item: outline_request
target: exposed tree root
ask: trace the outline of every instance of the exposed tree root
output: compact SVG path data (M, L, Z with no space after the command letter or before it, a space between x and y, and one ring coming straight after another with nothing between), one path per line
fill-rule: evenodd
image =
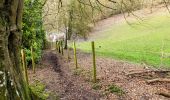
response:
M157 82L166 82L170 83L170 78L155 78L157 79L147 80L148 85L149 84Z
M129 73L125 76L135 77L136 76L149 75L150 75L159 74L157 75L161 74L159 75L164 74L170 73L170 70L150 70L148 71L134 72Z

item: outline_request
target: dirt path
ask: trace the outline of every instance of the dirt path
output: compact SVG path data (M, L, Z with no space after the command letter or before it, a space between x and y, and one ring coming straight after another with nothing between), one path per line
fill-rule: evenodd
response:
M61 100L96 100L100 98L101 97L99 93L91 89L90 84L85 82L84 81L82 78L77 76L73 75L72 71L69 67L66 61L67 60L62 59L62 57L60 56L56 56L55 51L45 51L40 65L37 65L41 68L38 68L35 75L31 75L32 72L30 72L30 79L31 81L36 80L38 80L42 82L46 85L47 90L49 90L57 94Z
M56 54L56 52L54 51L45 51L44 54L43 58L40 64L38 65L39 67L37 70L35 75L30 74L30 79L31 81L36 80L38 80L46 84L46 89L53 92L58 95L61 100L170 100L164 96L158 95L158 93L162 91L169 92L170 90L170 84L166 82L157 82L152 84L148 84L146 81L151 79L163 77L169 77L169 72L168 74L156 73L151 73L137 74L130 76L126 75L129 73L136 72L152 71L156 69L147 68L147 67L143 65L139 65L126 62L113 60L108 58L105 58L97 57L97 77L100 81L97 83L100 87L98 90L92 89L94 85L91 81L91 72L90 72L92 64L91 57L92 59L91 54L85 53L78 51L78 60L79 70L77 74L78 75L75 75L74 66L73 55L70 55L72 59L68 62L67 63L66 54L65 56L61 56L61 54ZM106 91L109 86L110 85L115 85L119 87L124 91L124 95L119 95L115 93L111 93L107 91ZM73 51L71 51L70 54L73 54Z

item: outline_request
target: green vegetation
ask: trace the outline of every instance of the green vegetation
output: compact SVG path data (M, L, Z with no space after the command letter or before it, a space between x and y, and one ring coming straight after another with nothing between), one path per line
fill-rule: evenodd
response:
M87 36L87 34L91 28L89 25L90 24L93 22L92 15L91 7L88 6L78 2L77 0L63 0L63 2L62 4L58 4L56 5L60 7L56 9L54 8L50 8L52 9L58 12L59 13L53 14L52 15L56 17L53 19L52 20L51 16L45 16L45 20L47 18L44 23L49 23L50 21L53 26L53 28L48 31L53 31L53 30L65 32L67 34L66 37L68 40L76 38L76 36L83 37L81 38L86 38ZM67 41L65 41L65 50L67 47ZM48 25L50 24L46 24L45 27L52 27ZM55 23L54 24L54 19L57 22ZM57 28L54 28L55 27Z
M44 5L46 5L47 0L1 0L0 3L0 99L7 100L19 100L17 99L26 100L46 100L50 94L46 92L45 87L42 83L37 82L29 87L24 78L23 69L25 70L25 77L27 72L26 68L27 64L31 64L31 54L34 61L34 56L37 63L41 56L44 45L45 39L45 33L43 25L47 24L53 27L54 31L66 32L66 39L74 39L78 36L85 38L87 37L88 33L94 25L96 21L103 19L109 16L114 14L126 12L131 13L131 11L142 8L144 0L118 0L116 3L115 0L107 0L109 1L102 0L52 0L52 2L45 10ZM126 59L131 61L140 62L157 66L161 65L168 66L170 65L169 57L170 57L169 53L170 49L169 42L169 19L161 16L162 17L158 17L154 18L139 25L135 24L131 27L123 23L115 26L106 30L96 39L98 48L97 49L97 54L109 57L117 58L122 59ZM106 91L113 93L116 93L120 95L124 93L120 88L114 85L110 85ZM58 16L53 16L57 21L52 19L52 23L57 24L57 28L50 23L45 23L45 17L51 15L48 11ZM26 62L25 59L24 53L22 53L23 61L24 68L21 67L21 63L20 46L26 53ZM82 43L81 49L87 51L91 51L91 46L87 47L87 43ZM84 76L92 76L91 72L81 72ZM52 62L49 63L55 66L54 60L58 60L52 58L51 54L48 55L51 57ZM58 9L51 12L49 6ZM96 89L100 88L97 83L93 88ZM162 0L166 7L169 2ZM63 81L63 87L67 81ZM52 6L52 4L57 4L57 6ZM145 25L148 27L142 27ZM51 31L51 29L45 29ZM75 88L75 94L77 92ZM54 98L58 98L55 95ZM48 62L44 61L47 63L48 68ZM114 9L115 13L114 11L110 9ZM64 43L67 44L67 41ZM80 72L77 72L78 75ZM77 66L77 60L76 63Z
M36 1L28 0L24 0L24 6L23 23L23 30L22 43L22 47L25 49L26 53L26 59L29 65L30 63L31 65L31 45L33 48L34 52L34 56L36 63L40 59L42 51L42 49L44 45L45 37L45 33L43 28L42 11L43 5L45 1L43 0L34 0Z
M75 68L73 72L74 75L79 75L77 76L81 75L84 70L80 68Z
M94 83L92 86L93 89L96 90L100 90L102 88L101 84L97 83Z
M49 98L50 93L46 92L45 89L45 85L39 82L35 82L35 83L30 85L30 88L34 97L35 100L47 100L48 96ZM35 99L36 98L38 99Z
M111 93L114 93L121 96L122 95L124 94L124 91L119 87L115 85L109 85L107 89L105 90Z
M125 60L130 61L132 61L136 63L143 63L157 67L161 65L166 67L170 67L170 37L169 33L170 19L166 16L162 16L158 15L154 17L153 16L146 19L140 25L138 22L134 22L131 26L126 23L120 23L112 26L97 34L94 39L95 39L96 47L96 54L101 56L108 57ZM90 42L83 42L77 45L77 49L81 49L87 52L91 52L91 47ZM163 51L163 55L162 57L162 53Z

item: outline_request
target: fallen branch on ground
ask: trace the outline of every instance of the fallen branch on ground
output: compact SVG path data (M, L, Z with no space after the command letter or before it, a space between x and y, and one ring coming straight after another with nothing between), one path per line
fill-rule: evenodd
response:
M149 70L149 71L135 72L129 73L125 75L128 76L132 76L144 74L149 73L153 74L152 73L154 74L157 73L170 73L170 70Z
M170 93L168 92L160 92L156 94L161 95L165 97L170 98Z
M169 82L170 84L170 79L168 78L158 78L154 79L145 81L149 84L157 82Z

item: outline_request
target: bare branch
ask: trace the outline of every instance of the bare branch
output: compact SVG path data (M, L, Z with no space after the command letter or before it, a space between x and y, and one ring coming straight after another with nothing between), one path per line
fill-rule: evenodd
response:
M103 4L98 0L96 0L97 2L98 3L102 6L109 9L115 10L117 10L113 8L105 5ZM110 1L112 0L110 0L108 0ZM114 1L112 1L112 2L113 2Z
M166 1L167 0L163 0L164 3L169 13L170 13L170 10Z

